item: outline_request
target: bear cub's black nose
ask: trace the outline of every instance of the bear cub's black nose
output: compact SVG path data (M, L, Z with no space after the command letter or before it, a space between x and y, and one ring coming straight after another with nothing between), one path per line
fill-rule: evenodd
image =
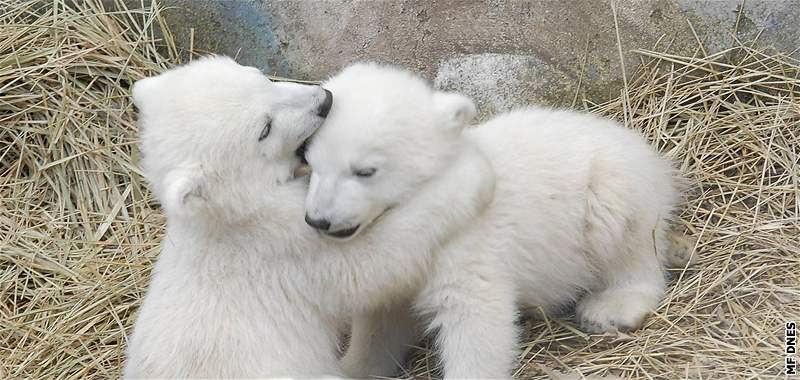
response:
M325 98L323 102L320 106L318 110L317 115L324 118L328 115L332 106L333 96L331 92L327 89L323 89L325 93Z
M307 224L314 228L322 231L326 231L328 230L330 226L330 222L328 220L322 219L317 220L310 218L306 213L305 218L305 220Z

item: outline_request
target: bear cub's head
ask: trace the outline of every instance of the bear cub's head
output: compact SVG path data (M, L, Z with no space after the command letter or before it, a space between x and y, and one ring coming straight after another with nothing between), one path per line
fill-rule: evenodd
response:
M208 57L136 82L133 88L133 101L138 108L143 170L168 217L211 217L219 222L234 221L247 215L275 186L292 180L294 172L302 162L295 152L322 124L331 108L332 94L320 86L272 82L256 68L241 66L228 57Z
M389 209L402 204L417 193L425 184L447 166L463 141L460 133L476 115L475 104L468 98L459 94L436 91L425 81L412 73L395 67L364 63L350 66L322 85L336 94L336 102L325 124L310 142L306 157L312 169L310 185L306 200L306 223L329 236L341 239L348 239L356 235Z

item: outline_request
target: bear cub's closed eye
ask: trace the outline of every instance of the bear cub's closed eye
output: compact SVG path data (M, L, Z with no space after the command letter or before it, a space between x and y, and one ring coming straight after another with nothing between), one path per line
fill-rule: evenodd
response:
M358 177L365 178L371 177L377 172L377 168L364 168L362 169L355 169L353 170L353 174Z
M271 126L272 120L269 118L267 118L264 124L264 126L262 130L259 135L258 140L259 142L265 140L263 139L267 138L271 130Z

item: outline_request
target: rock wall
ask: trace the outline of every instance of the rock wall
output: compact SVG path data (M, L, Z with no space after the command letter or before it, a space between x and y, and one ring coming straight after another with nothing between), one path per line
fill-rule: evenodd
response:
M403 65L418 71L442 88L466 93L477 100L482 116L533 102L570 107L579 95L597 101L617 96L622 84L622 69L617 41L617 29L627 72L632 73L640 59L629 50L640 48L652 48L657 42L690 52L698 47L698 37L710 51L719 51L729 45L736 25L740 38L750 38L761 32L760 39L788 52L800 48L800 0L749 0L740 15L740 2L735 0L616 0L616 20L609 0L482 1L356 1L344 0L308 1L256 1L164 0L172 8L167 14L180 45L188 48L190 28L194 28L194 49L233 55L242 63L257 66L272 74L303 79L324 79L352 61L371 60Z

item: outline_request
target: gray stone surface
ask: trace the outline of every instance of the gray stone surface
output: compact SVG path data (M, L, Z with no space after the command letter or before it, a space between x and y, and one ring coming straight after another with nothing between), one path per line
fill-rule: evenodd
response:
M577 94L598 101L616 96L621 86L622 73L611 5L608 0L474 1L358 1L338 0L316 1L254 1L163 0L171 9L167 14L180 45L187 48L190 27L195 29L195 49L237 56L239 62L260 67L270 74L306 79L324 79L352 61L369 60L404 65L419 72L443 88L463 92L475 98L483 115L533 102L564 106L571 106ZM760 39L788 52L797 49L800 35L800 0L751 0L746 2L744 13L738 18L739 2L734 0L620 0L615 3L626 71L632 74L639 58L628 52L636 48L651 48L663 35L662 44L671 43L680 50L691 51L698 46L689 23L712 52L729 47L737 17L740 37L752 37L762 31Z
M524 55L489 53L467 54L443 59L437 68L434 83L437 88L459 92L469 96L478 104L481 117L502 111L507 111L524 104L542 94L566 100L574 90L568 74L563 72L532 55Z

